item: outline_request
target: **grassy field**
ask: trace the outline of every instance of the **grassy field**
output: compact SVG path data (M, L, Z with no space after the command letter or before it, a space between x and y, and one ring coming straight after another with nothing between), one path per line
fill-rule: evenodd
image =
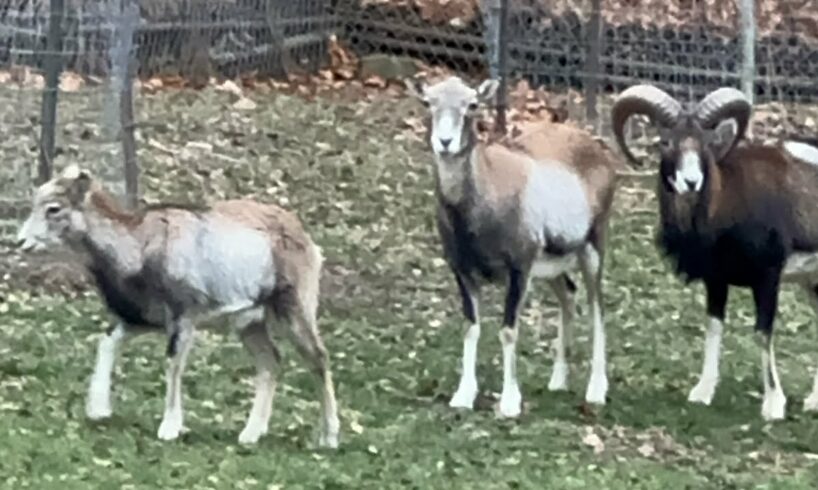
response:
M169 93L140 97L140 155L146 196L152 200L195 201L248 195L296 209L328 256L320 323L333 362L342 417L342 447L335 453L311 450L319 413L315 385L291 347L284 347L286 369L280 384L269 435L255 448L240 447L236 441L250 406L252 366L234 334L210 330L200 337L184 381L188 433L175 443L162 443L155 438L163 403L164 339L143 337L125 347L115 379L114 417L105 423L91 423L84 418L84 395L97 339L110 320L92 291L68 297L51 293L53 284L30 288L23 267L14 264L0 289L0 487L9 489L208 488L315 489L320 488L745 489L750 488L813 489L818 487L818 417L800 411L818 360L818 328L807 303L795 288L786 288L781 301L778 343L780 373L789 399L787 420L767 425L760 418L760 354L751 331L752 311L747 292L733 294L724 346L722 382L711 407L692 406L685 401L700 366L705 319L702 287L686 287L671 275L652 244L656 214L651 184L624 181L618 195L605 274L605 298L611 381L608 406L592 410L581 403L588 375L589 329L584 317L579 317L569 393L551 394L546 388L552 363L549 346L555 334L556 308L545 287L535 288L524 317L519 372L526 407L519 421L496 420L492 408L501 384L498 308L486 311L478 370L482 399L473 413L454 411L446 405L458 379L462 321L453 281L440 260L434 227L430 154L403 126L403 120L418 108L412 101L383 99L351 103L311 102L279 94L254 94L258 109L238 112L224 93ZM84 134L57 163L76 161L99 166L96 121L73 124L72 114L87 106L77 96L61 103L62 139Z

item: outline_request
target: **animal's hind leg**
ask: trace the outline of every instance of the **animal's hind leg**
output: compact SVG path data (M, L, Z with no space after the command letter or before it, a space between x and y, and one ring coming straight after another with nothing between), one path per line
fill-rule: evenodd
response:
M816 367L816 371L814 377L813 386L810 395L804 400L804 410L809 411L818 411L818 367ZM806 287L810 302L817 316L818 314L818 284L813 284Z
M239 436L239 442L243 444L255 444L259 438L267 433L272 409L272 405L276 387L276 376L280 363L280 354L270 338L266 325L262 319L257 319L248 324L240 333L241 340L248 352L252 354L256 366L255 393L253 403L245 427Z
M192 346L194 335L194 325L188 319L180 319L172 333L168 348L169 361L166 371L166 394L165 411L158 432L159 439L166 440L175 440L183 430L182 387L182 376L188 355Z
M90 419L95 420L106 418L112 414L111 401L111 379L119 348L123 342L139 332L130 330L124 324L120 323L104 334L98 343L95 367L89 385L86 403L86 414Z
M301 302L297 302L288 313L291 327L291 336L296 347L299 352L309 364L311 369L321 382L322 402L321 432L318 446L337 449L340 424L337 413L337 405L332 375L329 363L329 356L319 333L315 316L315 307L306 306Z
M771 271L752 288L756 311L756 332L761 335L762 353L762 370L764 393L762 408L762 415L764 419L769 421L783 419L785 415L786 398L783 391L777 371L773 340L773 327L777 307L780 276L780 271Z
M579 261L586 289L593 331L593 339L591 369L591 373L585 396L587 402L597 404L605 404L608 387L608 382L606 370L606 340L601 301L602 258L600 252L594 245L589 243L579 253Z
M567 275L563 275L549 281L549 284L558 300L560 308L560 320L558 324L558 334L554 344L555 359L551 378L548 387L550 391L564 390L568 388L568 357L570 352L572 337L572 327L575 313L574 292L576 287Z

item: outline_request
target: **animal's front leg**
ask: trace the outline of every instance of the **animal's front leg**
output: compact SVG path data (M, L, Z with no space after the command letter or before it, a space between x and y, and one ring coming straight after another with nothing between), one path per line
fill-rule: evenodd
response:
M503 385L499 407L499 414L504 417L517 417L521 413L522 405L522 397L517 378L516 346L518 338L518 317L523 304L528 283L528 277L518 268L510 267L508 285L506 296L504 315L504 323L500 334L503 356Z
M714 395L719 377L719 362L723 325L728 294L728 286L724 282L708 280L706 284L707 300L707 310L709 321L705 339L704 353L701 374L698 382L689 394L688 400L695 403L710 404Z
M96 420L110 417L112 413L111 402L111 380L119 346L127 338L128 333L124 325L120 323L105 333L98 343L95 367L89 385L86 403L86 414L91 420Z
M478 345L481 329L479 321L477 288L467 283L465 278L456 273L456 278L462 301L463 313L469 323L464 335L463 345L461 378L457 389L450 402L450 407L471 409L478 393L478 384L476 378L476 369Z
M182 376L187 358L193 342L194 330L192 323L186 320L180 320L171 335L168 347L168 364L166 370L166 387L165 410L158 432L158 437L163 440L175 440L183 430L182 387Z

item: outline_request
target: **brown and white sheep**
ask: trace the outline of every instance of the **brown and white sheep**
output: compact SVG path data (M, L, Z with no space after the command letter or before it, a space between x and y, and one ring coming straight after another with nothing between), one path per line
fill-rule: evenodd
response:
M217 320L229 320L239 332L243 344L254 357L257 370L254 401L246 425L238 440L243 443L255 443L268 429L280 360L267 328L275 319L286 321L294 343L322 384L322 408L320 446L337 447L339 427L334 389L328 356L316 324L322 256L296 216L278 207L247 200L221 201L208 208L195 210L169 206L132 213L124 211L89 173L71 165L60 175L39 187L35 193L32 212L20 229L18 238L24 250L43 249L62 243L81 253L109 309L119 318L120 323L105 334L98 344L96 365L90 384L86 408L89 418L100 419L111 415L110 386L117 351L122 341L144 331L165 331L169 337L165 410L157 435L162 440L176 439L183 430L181 378L197 324Z

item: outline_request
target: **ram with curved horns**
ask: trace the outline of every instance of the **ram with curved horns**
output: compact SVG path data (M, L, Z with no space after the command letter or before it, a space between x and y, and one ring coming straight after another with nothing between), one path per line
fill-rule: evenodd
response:
M818 310L818 147L799 141L782 141L775 144L760 144L743 141L752 113L751 104L741 92L732 88L719 88L697 103L686 107L664 91L651 85L636 85L620 94L612 110L613 128L619 145L630 161L638 163L625 141L625 124L633 115L646 115L660 132L660 153L658 195L660 210L659 246L675 265L676 272L689 282L701 281L705 283L709 321L705 341L703 365L699 381L689 394L689 401L710 404L719 378L719 354L729 286L747 287L752 290L756 311L755 330L761 334L764 394L761 415L767 420L783 419L785 413L786 399L777 373L773 343L773 325L776 314L780 282L799 282L807 292L814 309ZM818 410L818 376L816 372L812 391L805 401L805 410Z

